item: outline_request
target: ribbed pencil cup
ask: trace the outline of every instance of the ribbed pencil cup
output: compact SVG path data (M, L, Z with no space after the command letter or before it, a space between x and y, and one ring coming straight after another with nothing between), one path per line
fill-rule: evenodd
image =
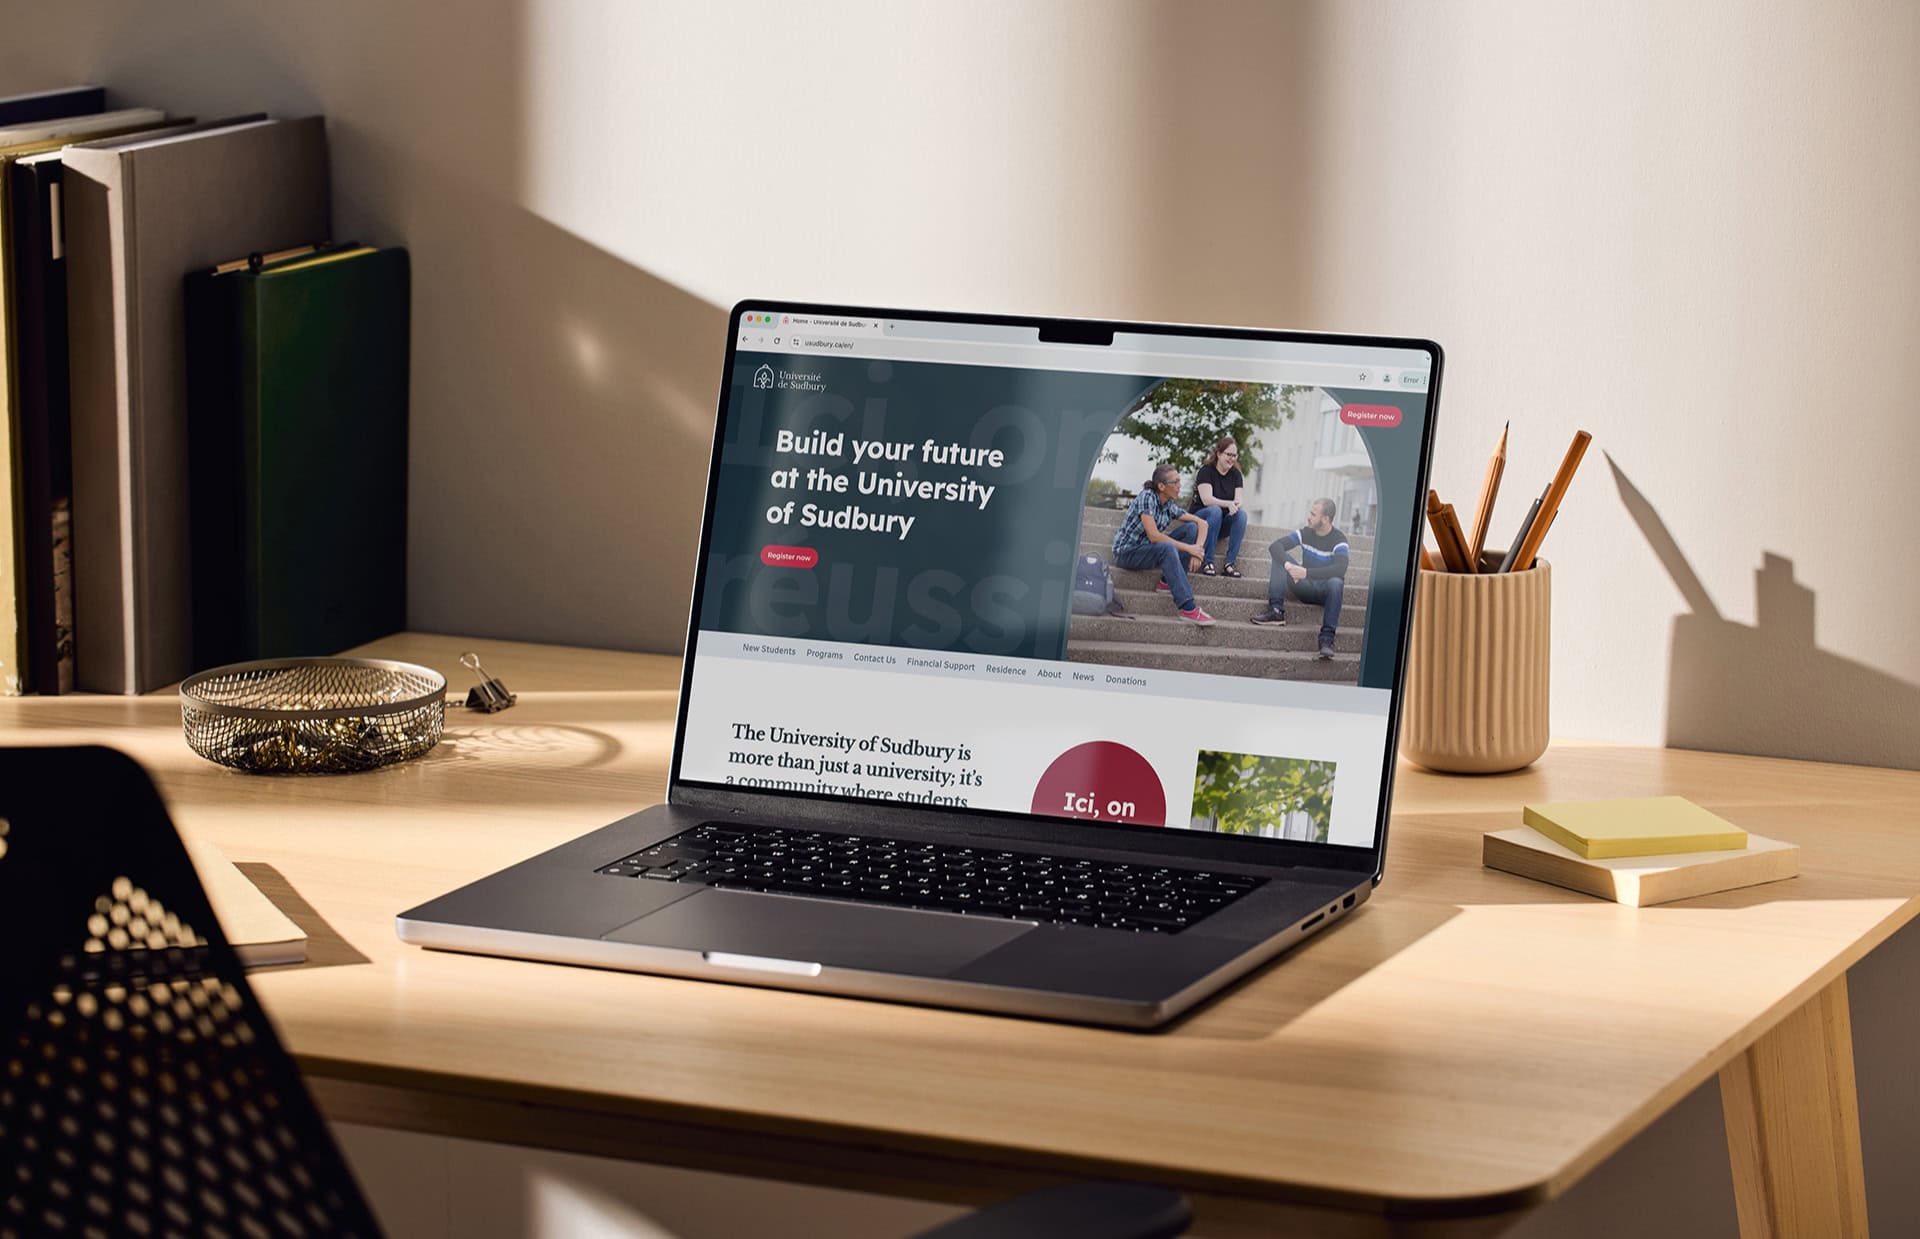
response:
M1521 769L1536 760L1549 746L1550 569L1547 561L1536 559L1534 568L1523 572L1466 574L1420 571L1399 748L1408 759L1439 772L1492 773ZM1501 556L1489 553L1484 564L1496 567Z

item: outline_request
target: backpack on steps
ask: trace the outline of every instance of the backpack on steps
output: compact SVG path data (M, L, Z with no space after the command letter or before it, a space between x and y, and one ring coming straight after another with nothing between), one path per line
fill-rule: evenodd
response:
M1108 615L1132 619L1115 595L1109 570L1104 560L1094 554L1083 554L1076 560L1072 585L1071 606L1073 614Z

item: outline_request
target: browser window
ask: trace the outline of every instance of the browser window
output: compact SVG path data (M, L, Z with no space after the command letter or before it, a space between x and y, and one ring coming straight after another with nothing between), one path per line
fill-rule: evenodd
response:
M1415 531L1433 355L1420 348L1124 329L1097 344L1043 339L1039 325L825 315L773 309L737 312L697 604L678 777L691 783L1365 847L1374 845Z

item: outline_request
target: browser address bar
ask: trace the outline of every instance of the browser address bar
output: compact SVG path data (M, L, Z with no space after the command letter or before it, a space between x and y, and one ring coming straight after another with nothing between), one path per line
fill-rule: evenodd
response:
M1249 382L1280 382L1312 385L1383 386L1373 368L1348 362L1319 362L1225 357L1215 354L1081 348L1068 346L946 339L901 339L894 336L851 338L800 332L775 350L804 355L848 354L887 360L940 362L1097 373L1137 373L1145 375L1177 375Z

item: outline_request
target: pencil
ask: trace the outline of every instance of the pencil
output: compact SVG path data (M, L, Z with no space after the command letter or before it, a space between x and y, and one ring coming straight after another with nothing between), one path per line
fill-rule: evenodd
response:
M1562 462L1541 500L1540 509L1521 544L1515 562L1515 570L1522 571L1531 568L1540 545L1559 508L1591 438L1588 432L1581 430L1576 432Z
M1473 569L1466 557L1466 544L1452 506L1442 502L1436 491L1430 490L1427 505L1428 520L1436 539L1442 560L1448 572L1472 574Z
M1540 509L1541 499L1536 497L1515 533L1506 556L1496 571L1502 573L1511 571L1515 564L1520 547L1525 540Z
M1419 567L1425 570L1432 571L1437 570L1423 540L1420 549Z
M1477 570L1484 550L1492 513L1506 463L1510 421L1503 428L1501 439L1489 460L1475 517L1470 544L1471 561Z

